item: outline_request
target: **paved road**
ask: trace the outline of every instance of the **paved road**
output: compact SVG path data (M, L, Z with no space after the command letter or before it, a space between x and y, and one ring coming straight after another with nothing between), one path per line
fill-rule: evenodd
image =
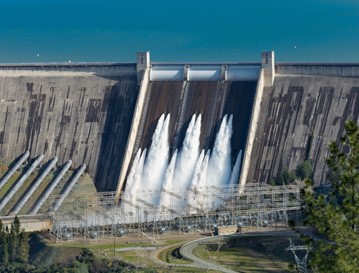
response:
M293 231L285 230L281 231L275 231L259 232L239 233L228 235L224 235L209 237L204 238L192 241L182 246L180 250L181 255L186 258L193 261L192 267L196 267L201 268L218 270L219 271L228 273L232 273L237 272L224 267L199 258L193 254L193 250L201 243L208 243L225 238L242 237L249 237L272 236L294 236L299 235Z
M212 237L204 238L193 241L186 244L180 248L180 254L184 257L194 262L193 266L201 268L217 270L228 273L235 273L236 271L231 270L223 266L215 264L205 260L203 260L199 258L193 254L193 250L200 244L198 243L205 243L214 242L220 239L223 236L216 236Z
M133 251L139 250L152 251L156 250L156 247L125 247L123 248L115 248L116 252L120 252Z

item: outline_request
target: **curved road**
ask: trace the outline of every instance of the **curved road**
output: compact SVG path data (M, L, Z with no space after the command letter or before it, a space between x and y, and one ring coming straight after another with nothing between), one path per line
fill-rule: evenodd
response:
M193 266L195 266L201 268L217 270L228 273L235 273L236 271L231 270L223 266L212 263L206 260L203 260L193 254L193 250L200 244L198 243L207 243L215 241L224 237L226 236L212 236L214 237L209 237L203 238L193 241L190 242L184 245L180 248L180 254L184 257L194 262Z
M201 268L217 270L222 272L231 273L237 272L224 267L199 258L193 254L193 250L201 243L207 243L215 241L220 239L234 237L250 237L257 236L255 237L266 236L290 236L297 235L297 233L293 231L289 230L282 230L278 231L255 232L243 233L238 233L227 235L222 235L204 238L192 241L184 245L180 248L180 252L182 256L194 262L191 266Z

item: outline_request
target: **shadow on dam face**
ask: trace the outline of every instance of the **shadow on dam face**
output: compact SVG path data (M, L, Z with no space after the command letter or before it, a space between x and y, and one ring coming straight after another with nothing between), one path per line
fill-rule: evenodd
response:
M245 148L252 111L256 89L257 81L238 81L232 82L210 81L195 81L191 82L175 81L152 81L149 84L139 128L132 157L132 160L139 149L149 148L151 144L151 140L159 119L162 114L170 114L169 135L168 139L170 148L170 158L175 150L181 148L188 126L193 115L202 114L202 121L200 139L200 149L212 149L215 139L217 133L223 117L233 115L233 132L231 140L231 157L233 166L239 151ZM131 165L126 172L128 173L131 168Z
M114 189L119 178L120 173L119 173L125 152L126 142L129 134L134 107L136 102L136 98L133 94L138 93L133 90L136 87L125 88L119 83L111 87L111 89L106 90L103 103L103 107L107 107L107 117L104 126L100 149L98 157L98 162L95 180L98 191L110 191Z

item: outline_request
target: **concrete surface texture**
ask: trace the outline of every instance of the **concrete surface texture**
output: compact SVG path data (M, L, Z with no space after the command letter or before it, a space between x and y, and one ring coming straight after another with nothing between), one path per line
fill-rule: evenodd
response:
M30 65L20 66L0 66L0 158L10 161L17 157L25 151L29 150L32 158L43 153L46 161L57 154L60 165L71 158L74 168L84 163L89 166L87 170L94 179L98 190L115 190L128 135L138 91L135 64L131 65L79 65L71 66L67 64L62 66Z
M342 136L344 123L348 118L358 121L359 111L359 78L353 77L298 75L289 75L277 74L272 87L264 87L260 116L252 153L247 181L268 182L271 177L276 177L284 168L293 169L305 160L312 160L314 169L314 181L318 184L325 182L326 178L326 164L325 160L328 153L328 145L330 141L337 140ZM340 66L336 67L326 67L331 71L340 71ZM321 71L321 67L312 66L312 70L316 70ZM293 72L306 69L298 66ZM282 68L276 70L282 71Z

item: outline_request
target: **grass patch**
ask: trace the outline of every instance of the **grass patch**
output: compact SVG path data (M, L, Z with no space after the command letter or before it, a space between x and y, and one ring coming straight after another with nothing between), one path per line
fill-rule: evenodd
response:
M1 200L4 196L14 184L14 183L18 178L20 176L21 172L18 171L14 173L10 178L6 184L1 188L0 194L0 198Z
M64 242L62 243L54 244L55 247L82 247L96 250L97 249L107 249L109 248L113 250L114 246L114 244L113 243L103 244L98 244L94 242L88 244L83 242ZM153 246L153 244L148 242L130 242L128 243L117 243L115 244L115 248L135 247L144 247Z
M51 173L47 175L40 184L39 186L32 195L31 197L26 203L22 209L21 209L19 214L22 215L27 214L29 211L33 206L35 202L36 201L37 201L40 195L48 185L50 181L51 181L53 177L53 173Z
M291 253L284 250L289 245L287 237L274 237L268 236L266 237L247 237L231 239L224 246L223 244L218 252L218 245L201 245L195 248L193 252L194 254L204 260L210 261L215 264L219 264L227 267L235 271L246 272L295 272L288 269L288 264L295 262Z
M18 189L14 195L9 201L5 207L4 206L3 213L6 215L10 213L10 212L19 201L19 199L24 197L24 194L25 192L36 177L37 176L37 172L33 172L24 182L22 186Z
M172 268L162 269L164 270L158 269L156 270L161 273L173 272L180 273L178 272L185 273L207 273L205 272L214 273L220 273L220 271L213 270L201 269L197 268L183 267L170 267Z
M182 258L177 258L172 254L177 250L178 250L180 246L174 246L167 248L158 253L158 258L161 260L167 263L174 264L188 264L192 262L192 261Z
M97 244L96 241L89 241L92 243L82 242L65 242L52 245L55 247L74 247L87 248L93 250L100 250L111 249L113 253L114 248L136 247L144 247L153 246L153 244L146 242L120 243L121 244L117 243L114 245L113 243L103 244Z
M175 244L187 241L189 239L187 238L183 239L176 239L166 240L165 244L169 245L174 244Z
M39 213L47 213L51 206L53 201L52 197L59 195L65 184L71 176L72 175L72 171L68 170L65 174L61 180L52 192L50 196L45 202L42 206L39 211Z
M193 254L198 257L199 257L204 260L208 260L210 253L209 255L209 250L207 246L203 245L201 245L197 247L193 250Z

